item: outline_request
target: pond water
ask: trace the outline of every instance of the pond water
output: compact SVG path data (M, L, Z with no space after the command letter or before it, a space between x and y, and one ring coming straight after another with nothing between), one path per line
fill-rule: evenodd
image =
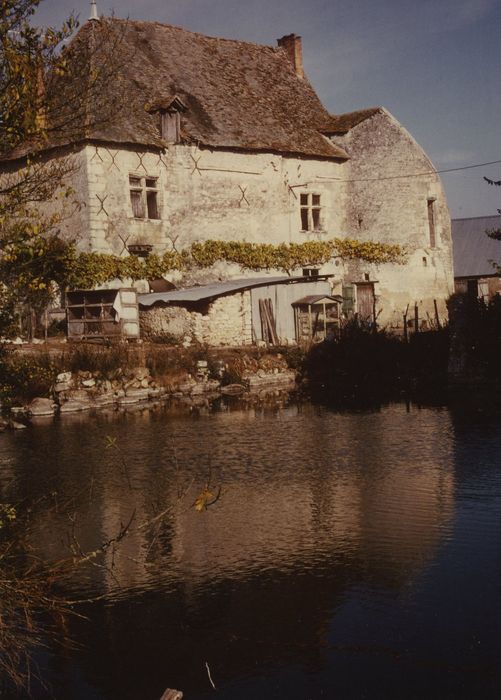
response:
M76 599L104 596L78 608L88 619L70 618L63 628L74 644L51 645L37 658L47 689L33 685L35 699L158 700L167 687L183 690L185 700L215 697L224 700L351 698L500 698L501 690L501 419L482 412L393 404L374 411L335 412L308 404L292 404L273 409L245 409L233 404L191 415L164 407L122 415L68 416L57 422L40 422L24 431L0 435L0 482L4 499L34 499L30 547L47 559L66 557L70 540L87 551L110 539L134 516L127 537L65 583L67 596ZM210 480L210 491L221 498L202 513L193 504Z

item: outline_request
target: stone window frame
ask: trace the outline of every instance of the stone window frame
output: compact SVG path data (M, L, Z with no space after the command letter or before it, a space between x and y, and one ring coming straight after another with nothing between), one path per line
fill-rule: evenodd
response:
M133 218L137 220L147 220L156 221L161 220L159 202L159 180L158 176L152 176L147 174L129 173L128 183L131 208Z
M304 191L299 193L300 215L300 228L301 232L310 233L318 233L325 232L323 212L324 206L322 202L322 194L317 191L310 192Z

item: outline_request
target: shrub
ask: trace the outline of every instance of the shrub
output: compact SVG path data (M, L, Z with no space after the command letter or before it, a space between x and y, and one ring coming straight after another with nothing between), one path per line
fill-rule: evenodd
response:
M83 371L90 372L108 378L118 370L128 367L134 367L143 364L143 358L141 350L137 347L133 347L126 344L115 344L108 347L89 344L80 343L71 348L64 354L62 363L67 370L73 372Z
M408 342L385 331L360 327L355 323L350 323L343 329L339 338L319 344L311 349L305 361L305 375L313 396L326 401L339 402L350 401L376 403L410 393L434 393L438 397L447 385L448 329L414 334Z
M39 396L48 396L58 371L58 367L48 354L32 355L26 356L13 353L4 353L0 360L0 389L2 401L26 401Z

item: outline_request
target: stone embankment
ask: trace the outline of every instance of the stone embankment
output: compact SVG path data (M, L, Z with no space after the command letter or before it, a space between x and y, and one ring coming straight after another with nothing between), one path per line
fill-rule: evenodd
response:
M244 372L240 381L229 384L209 376L208 361L197 361L196 371L192 374L186 373L174 378L161 379L152 377L148 368L143 366L116 370L104 378L98 373L88 371L64 372L57 375L50 396L35 398L24 406L13 407L9 418L0 425L0 430L9 427L15 429L25 427L21 420L25 419L94 410L109 407L118 409L125 408L130 405L169 399L178 399L195 402L200 398L215 398L222 395L231 395L254 394L279 390L291 390L295 387L296 374L285 366L262 369L251 372Z

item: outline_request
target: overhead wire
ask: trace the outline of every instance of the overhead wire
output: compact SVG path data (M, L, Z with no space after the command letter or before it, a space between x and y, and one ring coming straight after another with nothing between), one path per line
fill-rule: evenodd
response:
M432 170L416 173L403 174L391 176L368 178L338 179L339 182L345 182L349 183L356 182L373 182L377 181L401 179L427 176L448 173L463 171L476 168L484 167L501 163L501 159L492 161L469 165L452 168Z

